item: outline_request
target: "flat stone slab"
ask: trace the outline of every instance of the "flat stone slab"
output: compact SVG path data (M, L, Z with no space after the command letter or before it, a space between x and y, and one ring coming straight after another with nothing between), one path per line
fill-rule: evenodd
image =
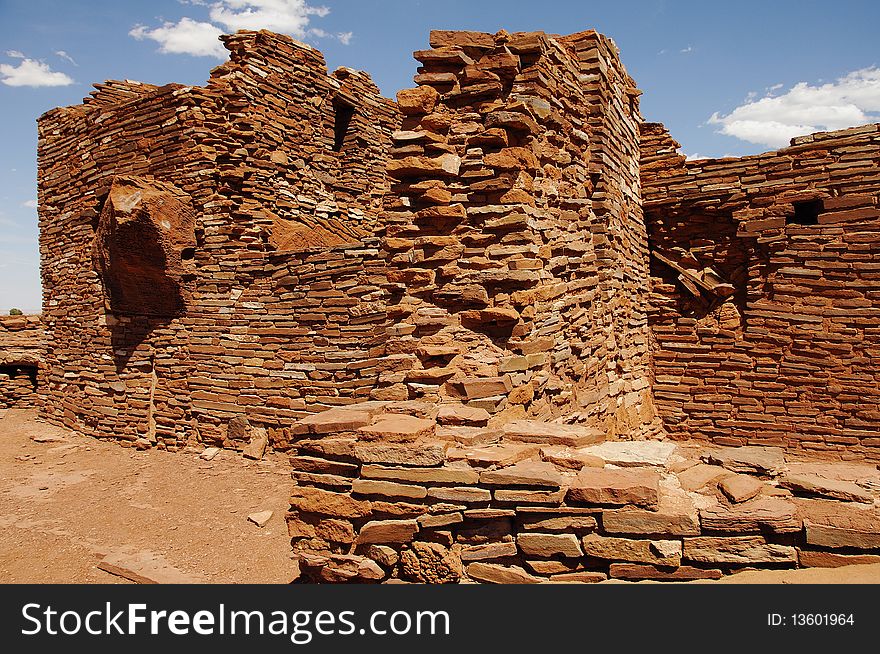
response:
M798 548L799 565L802 567L825 568L835 568L853 565L873 565L880 564L880 555L864 554L849 555L823 551L802 549Z
M782 477L779 482L781 486L790 490L797 494L805 494L852 502L870 503L874 502L874 495L854 482L827 478L811 473L793 473L789 472Z
M518 555L518 550L515 542L503 542L499 543L491 543L479 545L466 545L461 548L461 558L463 562L481 561L512 557Z
M386 414L378 417L372 424L362 427L358 430L359 435L366 440L390 442L411 442L434 435L435 421L398 414Z
M703 529L735 533L760 533L766 531L777 533L788 533L800 531L803 526L802 520L797 516L797 506L791 502L776 497L760 496L744 503L728 506L716 503L700 510L700 518Z
M842 548L871 549L880 548L880 511L873 505L864 505L826 500L807 500L795 499L799 516L803 517L807 544L835 549Z
M723 576L721 570L713 569L709 570L687 566L683 566L675 568L669 567L660 567L648 564L614 563L610 565L610 577L612 578L636 581L641 580L677 580L681 581L701 579L719 579Z
M721 564L739 564L772 563L796 564L798 560L795 548L790 546L768 543L762 536L747 536L745 537L710 537L688 538L684 539L683 559L700 563Z
M643 507L656 507L659 501L659 492L660 474L656 470L645 468L622 469L616 468L582 468L569 489L568 500L575 502L602 505L624 505L631 504Z
M550 558L556 556L567 558L580 558L583 554L577 537L573 534L520 533L516 538L517 546L525 555L543 558Z
M475 562L467 566L467 575L473 579L486 583L503 584L507 585L530 584L543 583L541 579L533 576L526 572L523 568L516 566L505 566L494 564Z
M270 510L265 511L257 512L251 514L247 516L247 520L251 522L261 528L265 527L265 526L273 516L274 512Z
M678 473L678 477L682 488L687 491L698 491L707 488L714 489L721 480L726 477L735 474L725 468L718 466L700 463L684 470Z
M480 479L481 484L500 486L526 486L560 488L566 483L567 478L563 476L553 464L542 461L528 460L516 464L510 467L482 472Z
M363 466L360 475L364 478L380 479L399 482L423 484L448 484L465 485L478 484L480 476L478 472L469 467L455 467L449 466L445 467L417 468L395 467L391 468L369 464Z
M419 530L419 526L417 520L389 520L385 521L372 521L365 524L358 535L357 542L361 544L406 543L411 541L413 537Z
M818 476L830 480L847 481L855 483L866 489L880 490L880 470L875 466L869 464L848 462L793 462L788 464L787 473L795 475L805 474Z
M748 475L736 474L732 474L721 479L718 486L727 498L734 503L741 503L749 500L757 496L761 491L764 485L760 480Z
M472 465L479 467L497 466L501 467L508 466L532 457L538 454L540 448L536 445L510 443L508 444L497 444L467 448L462 450L461 457L465 459Z
M323 412L310 415L296 422L292 427L293 433L297 435L309 434L322 435L355 431L360 428L369 425L372 420L372 414L368 411L351 408L334 408Z
M594 428L580 425L566 425L527 420L519 420L508 423L500 429L504 440L551 445L562 445L572 447L579 447L603 441L606 433Z
M363 463L423 467L438 466L446 461L446 444L432 442L418 443L405 443L361 442L354 444L354 453L357 459Z
M785 468L784 452L781 448L754 446L746 446L742 447L730 447L718 448L710 452L704 457L708 463L721 466L735 472L775 476L781 473Z
M633 507L626 507L622 509L604 511L602 519L603 530L611 534L627 534L650 535L663 537L674 536L692 536L701 534L698 512L691 497L679 488L672 488L664 483L661 487L659 505L653 509L649 510Z
M207 447L199 456L200 458L207 461L211 461L221 452L221 448L215 447Z
M112 553L104 557L96 566L100 569L109 573L129 580L138 584L194 584L205 583L201 576L184 573L174 567L158 555L148 552L139 552L134 554Z
M438 424L443 425L484 427L492 417L485 409L466 406L464 405L444 405L438 410L437 419Z
M606 462L600 457L585 452L586 448L576 449L564 446L546 446L541 448L540 453L542 459L558 466L575 470L579 470L585 467L592 467L603 468Z
M588 534L582 538L581 543L585 556L612 561L639 563L646 563L665 566L677 567L681 564L682 546L681 541L675 540L658 541L633 539L603 536L596 534Z
M633 441L631 442L605 442L599 445L582 449L581 452L601 458L605 463L622 467L647 466L665 467L677 446L673 443L658 441Z
M254 460L259 460L263 458L269 442L268 431L264 428L254 428L251 433L251 439L249 444L242 449L243 457Z

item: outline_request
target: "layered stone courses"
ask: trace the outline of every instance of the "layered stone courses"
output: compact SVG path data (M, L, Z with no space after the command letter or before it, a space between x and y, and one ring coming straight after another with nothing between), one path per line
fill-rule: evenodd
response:
M509 441L505 429L486 426L486 444L472 445L432 437L444 455L427 467L413 449L410 462L394 453L369 459L339 452L316 458L307 444L295 449L290 461L323 459L323 474L313 474L294 489L288 521L294 550L306 581L332 581L359 556L367 573L351 581L421 581L426 575L450 583L472 581L487 583L597 582L610 578L668 580L714 579L737 571L759 567L836 566L873 560L871 552L880 549L880 472L876 467L844 463L808 463L790 460L777 449L673 446L659 459L655 440L608 444L604 447L553 446L554 457L572 461L583 451L605 452L607 459L578 471L544 458L540 450L529 449L523 458L473 459L472 451L523 445ZM416 572L401 563L429 545L433 556L422 559ZM372 419L381 423L404 407L391 402ZM318 526L345 522L342 536L329 537ZM327 435L332 440L356 439L363 427ZM548 442L555 431L567 433L566 424L544 423ZM377 555L367 544L393 549L395 556ZM827 497L842 488L852 491L836 501ZM753 468L759 462L773 462L773 472ZM615 465L623 449L625 445L627 467ZM812 484L793 483L809 474L815 477ZM733 492L748 480L748 493ZM426 443L414 434L413 446Z
M880 410L878 208L880 126L796 138L791 148L754 157L687 162L663 125L643 122L636 87L611 40L591 30L571 35L434 31L420 61L414 87L385 100L366 74L345 68L328 75L322 55L309 46L269 32L243 32L222 38L231 55L202 88L107 81L80 106L53 110L39 119L40 240L44 294L43 317L0 320L6 366L0 370L0 398L9 406L37 403L48 421L139 447L175 450L194 443L232 448L259 459L267 448L289 452L294 483L288 524L297 561L306 580L521 583L713 578L751 566L837 565L870 559L876 549ZM795 462L791 452L866 463Z

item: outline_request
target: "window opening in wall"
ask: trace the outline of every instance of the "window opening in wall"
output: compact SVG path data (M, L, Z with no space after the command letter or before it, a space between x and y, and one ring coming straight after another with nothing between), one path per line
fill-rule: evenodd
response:
M333 104L335 117L334 134L334 152L341 152L353 118L355 113L355 107L339 99L334 99Z
M810 201L794 202L794 214L787 217L786 224L810 225L817 225L819 214L824 211L824 204L822 200L808 200Z

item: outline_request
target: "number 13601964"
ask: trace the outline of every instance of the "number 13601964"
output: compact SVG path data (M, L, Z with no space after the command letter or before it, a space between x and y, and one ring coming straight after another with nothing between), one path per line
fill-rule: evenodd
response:
M775 613L769 613L767 620L768 626L775 627L838 627L853 626L855 623L854 614L840 613L794 613L786 615Z

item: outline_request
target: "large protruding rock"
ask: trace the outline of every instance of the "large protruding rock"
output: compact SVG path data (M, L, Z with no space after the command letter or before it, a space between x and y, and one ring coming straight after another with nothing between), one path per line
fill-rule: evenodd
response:
M186 193L171 184L136 176L118 176L114 180L101 212L94 240L93 254L95 267L102 279L105 289L107 308L112 314L171 317L185 313L189 294L184 279L189 271L187 261L192 259L196 245L195 230L195 212Z

